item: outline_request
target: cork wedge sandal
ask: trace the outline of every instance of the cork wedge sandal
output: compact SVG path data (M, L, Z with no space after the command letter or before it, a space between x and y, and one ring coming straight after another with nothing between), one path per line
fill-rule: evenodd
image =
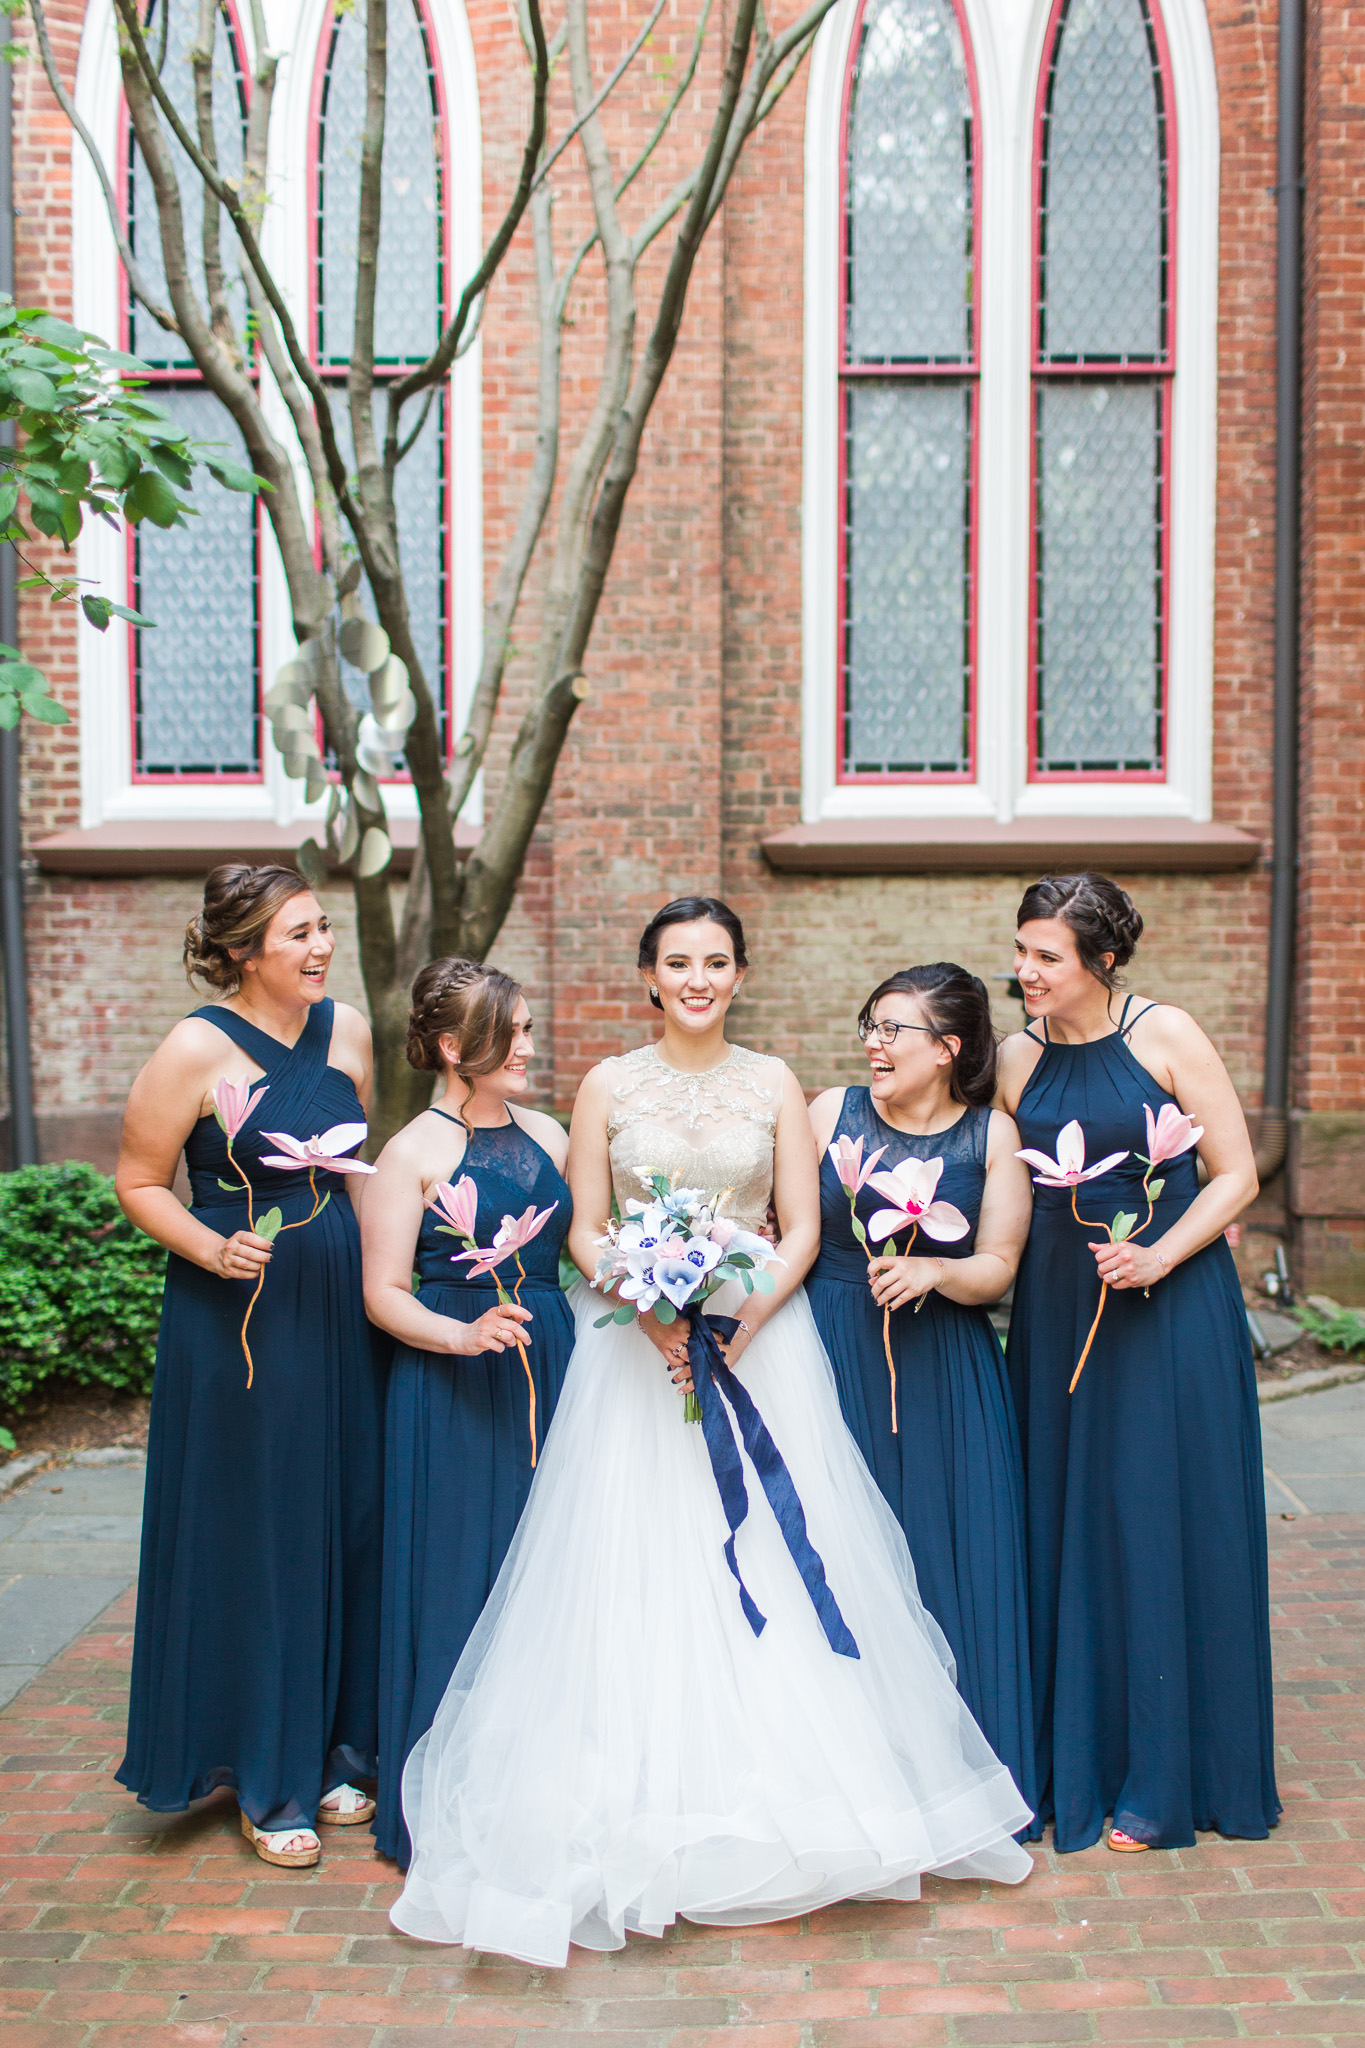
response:
M266 1863L287 1868L303 1868L315 1866L320 1859L321 1845L313 1829L303 1826L274 1831L264 1831L256 1828L246 1813L240 1812L241 1833L253 1846L258 1857ZM285 1849L282 1844L311 1836L313 1847L300 1849Z
M316 1824L342 1827L361 1825L371 1820L376 1811L376 1801L348 1783L335 1788L320 1801L316 1816Z

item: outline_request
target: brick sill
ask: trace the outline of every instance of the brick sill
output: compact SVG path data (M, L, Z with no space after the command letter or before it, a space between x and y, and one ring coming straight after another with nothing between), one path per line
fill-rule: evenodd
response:
M258 863L295 859L303 840L318 833L317 825L301 820L287 827L267 821L125 821L64 832L32 843L29 850L43 872L112 877L170 875L202 878L218 863L234 859ZM417 837L416 819L392 819L393 873L405 874L410 870ZM461 823L456 828L457 849L466 855L478 838L476 830Z
M1186 820L1061 817L1046 819L1020 819L1005 825L970 818L842 820L795 826L761 840L762 850L775 870L794 873L861 874L1073 871L1088 867L1125 872L1222 872L1254 866L1261 852L1260 840L1232 826Z

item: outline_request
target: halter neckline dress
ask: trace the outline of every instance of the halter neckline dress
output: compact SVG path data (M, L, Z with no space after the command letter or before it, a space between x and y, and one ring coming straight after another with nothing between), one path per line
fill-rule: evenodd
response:
M519 1351L465 1355L434 1354L398 1344L389 1379L385 1459L383 1614L379 1682L380 1762L376 1846L406 1869L412 1851L401 1807L402 1770L414 1745L429 1727L466 1641L488 1598L526 1502L532 1479L529 1391ZM537 1449L543 1450L573 1343L573 1316L559 1283L559 1258L572 1213L570 1190L547 1153L514 1118L506 1126L474 1128L452 1178L469 1176L478 1188L475 1242L488 1245L505 1215L552 1208L554 1213L522 1253L521 1301L534 1315L526 1351L535 1385ZM417 1243L418 1301L435 1312L468 1324L498 1304L492 1276L469 1280L467 1266L452 1261L464 1247L439 1230L440 1215L429 1208L423 1215ZM519 1284L515 1261L499 1269L509 1290Z
M1039 1819L1054 1821L1058 1849L1083 1849L1099 1839L1105 1819L1150 1846L1188 1847L1199 1829L1257 1840L1276 1822L1265 1513L1256 1386L1246 1316L1231 1252L1221 1236L1149 1289L1112 1291L1075 1395L1067 1390L1100 1299L1091 1232L1073 1218L1070 1190L1035 1187L1032 1227L1016 1283L1007 1355L1025 1461ZM1143 1109L1174 1101L1133 1055L1129 996L1113 1035L1075 1046L1027 1031L1043 1047L1015 1114L1025 1145L1055 1158L1059 1129L1079 1119L1090 1160L1124 1149L1132 1156L1076 1192L1081 1217L1108 1221L1121 1209L1146 1214L1140 1191L1147 1141ZM1145 1243L1157 1243L1199 1192L1194 1152L1170 1161Z
M341 1178L320 1174L331 1201L310 1223L279 1235L248 1329L255 1373L249 1390L240 1330L255 1282L221 1278L170 1254L152 1399L127 1749L117 1778L152 1810L174 1812L220 1787L231 1788L254 1825L269 1831L311 1825L324 1792L375 1772L383 1449L383 1355L363 1311L358 1220ZM196 1010L265 1071L232 1154L251 1180L256 1215L276 1204L288 1225L306 1217L314 1204L307 1175L266 1168L264 1124L302 1139L364 1116L351 1078L328 1061L335 1006L325 998L311 1008L302 1034L290 1049L223 1005ZM216 1118L201 1116L184 1146L195 1217L226 1236L247 1226L247 1206Z
M948 1638L962 1698L1032 1809L1034 1805L1034 1738L1029 1666L1022 1469L1018 1433L1001 1345L985 1307L959 1305L936 1291L890 1314L890 1336L897 1377L898 1432L892 1433L890 1384L883 1339L883 1315L869 1288L866 1252L852 1232L849 1199L826 1152L821 1162L821 1248L805 1288L834 1373L844 1419L906 1537L923 1601ZM867 1086L847 1088L833 1135L864 1140L864 1161L882 1147L881 1171L908 1159L943 1159L936 1197L957 1206L972 1226L962 1239L941 1242L920 1231L912 1255L956 1260L972 1255L985 1186L990 1107L965 1108L950 1129L927 1135L907 1134L881 1119ZM856 1199L863 1226L886 1200L869 1184Z

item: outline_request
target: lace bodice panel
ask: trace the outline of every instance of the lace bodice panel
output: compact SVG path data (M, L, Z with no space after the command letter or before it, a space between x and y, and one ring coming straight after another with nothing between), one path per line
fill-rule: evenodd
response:
M614 1191L623 1216L627 1199L649 1199L648 1174L661 1173L714 1195L730 1189L726 1213L745 1228L757 1229L765 1220L772 1191L774 1134L781 1101L783 1062L734 1045L723 1062L698 1074L669 1067L652 1044L603 1063L609 1101L608 1136Z

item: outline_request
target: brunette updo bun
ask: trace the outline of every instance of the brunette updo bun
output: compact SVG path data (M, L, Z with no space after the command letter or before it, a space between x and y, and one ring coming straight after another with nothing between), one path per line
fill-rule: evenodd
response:
M236 993L242 983L242 963L260 952L267 931L275 915L290 900L310 893L310 885L297 871L275 864L224 863L215 868L206 879L202 908L188 920L182 954L188 981L200 980L225 997Z
M514 1013L522 991L516 980L485 964L454 956L434 959L419 972L412 987L406 1054L409 1064L418 1071L441 1074L450 1063L440 1044L443 1035L456 1039L460 1055L452 1070L467 1087L462 1109L472 1097L476 1078L495 1071L507 1061L514 1035Z
M1093 871L1076 875L1043 877L1027 889L1018 911L1017 926L1038 919L1060 919L1072 933L1081 965L1111 991L1121 986L1120 970L1132 959L1145 925L1130 896L1109 878ZM1103 955L1112 954L1112 963L1106 964Z
M886 996L897 993L915 996L939 1042L950 1036L959 1039L959 1049L951 1064L950 1089L953 1099L969 1107L989 1106L996 1090L997 1042L992 1022L989 994L983 981L956 963L941 962L905 968L884 980L867 999L858 1015L860 1029L871 1023L877 1004Z

